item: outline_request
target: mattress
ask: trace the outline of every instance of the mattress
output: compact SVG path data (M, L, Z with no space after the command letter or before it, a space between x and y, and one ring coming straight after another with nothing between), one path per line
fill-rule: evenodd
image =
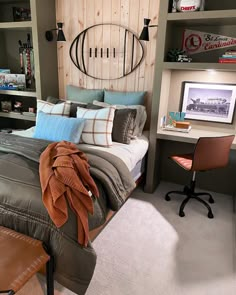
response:
M85 146L91 149L95 149L104 151L115 155L121 159L125 163L129 170L132 174L135 180L142 174L144 166L145 156L147 152L149 143L148 142L148 133L144 132L142 136L132 139L130 144L125 144L114 142L112 146L108 148L93 145L83 144L78 145L82 147ZM12 133L20 136L29 137L33 137L34 131L34 127L25 130L17 131L13 131Z

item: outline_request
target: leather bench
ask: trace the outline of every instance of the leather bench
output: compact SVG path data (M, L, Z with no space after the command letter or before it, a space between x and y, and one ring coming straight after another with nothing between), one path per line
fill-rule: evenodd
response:
M37 240L15 231L2 226L0 226L0 293L4 293L9 295L13 295L22 288L27 281L43 267L46 265L47 294L48 295L54 295L53 278L53 257L48 254L48 251L42 241Z

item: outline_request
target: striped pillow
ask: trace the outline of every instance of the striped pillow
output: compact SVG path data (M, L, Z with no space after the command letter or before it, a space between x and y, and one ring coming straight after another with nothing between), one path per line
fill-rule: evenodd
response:
M67 101L64 102L59 104L55 104L42 100L37 100L37 113L40 111L52 115L59 115L69 117L70 111L71 102Z
M114 115L115 111L115 107L113 106L111 107L95 110L88 109L77 107L77 118L82 118L86 119L84 127L81 138L84 143L101 146L108 147L112 146L112 132Z

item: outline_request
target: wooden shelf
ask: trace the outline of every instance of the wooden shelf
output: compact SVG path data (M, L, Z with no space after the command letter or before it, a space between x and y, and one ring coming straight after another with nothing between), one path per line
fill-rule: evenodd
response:
M14 119L25 120L32 121L36 121L36 116L29 116L15 113L11 112L11 113L0 112L0 117L4 117Z
M35 91L25 91L9 90L0 90L0 94L11 95L19 96L30 97L36 97L37 95Z
M0 23L0 29L11 29L18 30L27 29L31 29L32 27L32 21L24 21L20 22L8 22Z
M192 62L188 63L188 62L183 63L179 62L164 62L163 65L163 69L178 70L200 70L198 71L204 70L208 70L227 71L236 71L236 64L210 63L202 63Z
M167 20L167 22L172 22L178 25L202 25L206 26L211 25L236 25L236 9L231 9L233 10L222 10L206 11L190 12L186 12L168 13Z

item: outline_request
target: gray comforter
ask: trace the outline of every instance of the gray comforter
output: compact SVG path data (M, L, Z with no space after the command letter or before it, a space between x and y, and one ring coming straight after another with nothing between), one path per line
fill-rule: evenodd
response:
M60 283L74 292L81 295L85 293L93 274L96 263L96 254L90 242L86 248L79 245L77 241L77 230L76 217L69 208L69 218L66 224L59 229L54 226L42 202L42 197L38 171L39 159L41 153L49 143L46 141L22 137L15 135L0 133L0 224L45 242L50 248L55 258L55 279ZM90 166L90 172L94 179L97 185L101 195L99 199L104 198L106 206L115 211L120 208L126 198L134 188L135 184L125 164L118 158L108 153L100 151L83 148L88 158ZM94 205L95 211L94 215L89 218L90 230L100 225L105 219L106 210L99 205L98 199Z

